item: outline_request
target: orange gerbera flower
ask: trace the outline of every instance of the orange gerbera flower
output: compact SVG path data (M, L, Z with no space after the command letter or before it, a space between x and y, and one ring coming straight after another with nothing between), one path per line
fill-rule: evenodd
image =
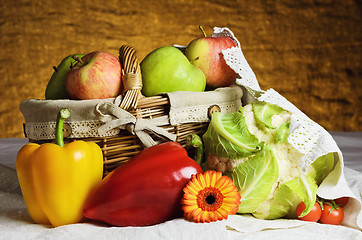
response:
M198 223L210 222L220 220L227 219L228 215L232 215L237 212L240 202L241 197L236 186L233 185L233 181L227 176L222 176L222 172L211 171L207 171L196 175L192 175L190 180L184 188L183 190L184 194L181 202L184 213L184 217L189 220L192 220Z

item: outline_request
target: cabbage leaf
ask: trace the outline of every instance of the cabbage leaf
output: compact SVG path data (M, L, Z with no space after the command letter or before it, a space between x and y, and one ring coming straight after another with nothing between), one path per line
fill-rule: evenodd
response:
M283 122L285 123L281 124L276 133L276 142L281 143L287 142L287 140L289 136L289 131L290 123L288 122Z
M333 153L329 153L327 154L322 156L316 159L307 169L307 175L315 179L317 185L320 185L321 183L324 179L333 169L335 164L334 155Z
M302 212L301 216L303 216L310 212L312 209L316 200L317 186L313 178L304 175L300 175L300 176L280 185L276 191L273 199L261 204L261 207L256 210L253 214L256 218L265 219L275 219L283 217L289 214L294 215L295 210L297 205L302 201L306 204L306 209Z
M250 213L255 211L263 201L265 201L270 193L274 184L278 178L279 172L278 162L274 153L269 145L265 145L262 150L243 163L240 164L235 168L227 173L226 174L233 180L235 185L239 190L241 197L241 203L239 207L238 213Z
M254 116L256 120L256 122L267 128L272 129L276 128L272 125L272 117L273 115L277 115L283 112L285 110L277 105L265 102L259 101L255 101L257 102L250 103L252 104Z
M276 191L275 195L273 199L269 201L268 200L263 202L259 207L253 214L256 218L263 219L275 219L283 217L287 215L294 204L296 196L292 190L285 184L283 184L278 188L277 187Z
M262 149L263 143L259 143L259 140L249 131L246 123L245 118L242 113L240 111L232 113L224 114L219 112L215 112L212 116L208 129L204 135L203 134L203 139L205 147L205 151L208 154L213 154L217 156L222 157L233 159L237 159L246 157Z

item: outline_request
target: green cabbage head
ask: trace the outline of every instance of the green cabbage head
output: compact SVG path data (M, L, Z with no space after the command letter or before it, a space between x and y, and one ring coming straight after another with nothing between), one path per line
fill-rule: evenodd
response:
M278 106L264 102L254 102L243 107L237 112L225 114L220 112L213 115L207 131L203 136L205 151L207 159L207 168L221 171L232 179L241 196L241 202L238 213L250 213L260 219L274 219L284 217L295 217L295 207L302 201L306 203L306 208L302 215L306 215L313 207L316 197L317 187L329 173L333 170L335 163L333 154L328 154L319 158L310 165L306 171L302 171L301 164L303 155L289 144L288 140L291 113Z

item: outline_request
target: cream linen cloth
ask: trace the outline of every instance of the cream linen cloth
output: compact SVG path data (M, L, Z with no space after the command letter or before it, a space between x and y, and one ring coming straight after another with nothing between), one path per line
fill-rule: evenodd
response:
M177 219L149 227L127 228L103 226L95 223L82 223L53 228L46 226L35 224L28 214L19 186L15 169L16 154L21 147L29 141L25 139L0 139L0 239L88 239L177 239L246 239L252 240L291 239L296 240L300 239L337 240L355 240L362 239L361 231L343 226L336 226L311 223L295 220L259 220L249 216L242 216L238 215L230 216L227 220L208 224L197 224L181 219ZM361 201L362 193L362 170L361 163L362 147L362 133L352 133L332 132L333 136L343 152L346 160L344 171L349 188ZM351 167L359 171L352 170Z
M29 141L25 139L0 139L0 239L76 239L157 239L223 239L246 239L250 240L279 239L335 240L355 240L362 239L361 231L343 226L336 226L311 223L295 220L277 220L271 221L259 220L249 216L231 215L227 220L208 224L195 224L182 219L177 219L150 227L130 228L111 227L93 223L82 223L54 228L33 223L27 211L19 186L15 170L16 154L21 147ZM362 148L362 133L353 133L333 132L332 135L340 147L345 157L345 163L344 174L349 187L358 198L362 198L362 172L361 162ZM351 167L359 171L352 170Z
M221 240L228 239L251 239L255 240L274 239L291 239L295 240L299 239L338 240L353 240L362 239L362 232L358 230L342 226L337 226L306 222L295 220L277 220L269 221L256 219L250 216L232 215L226 220L212 223L198 224L187 221L183 219L176 219L157 225L146 227L112 227L96 223L80 223L53 228L49 226L40 225L33 222L28 213L19 187L15 170L4 166L0 164L0 239L14 239L18 240L25 239L97 239L101 240L104 239L152 239L173 239L171 240L186 239L208 240L215 239ZM345 168L345 174L350 187L356 195L362 196L362 174L349 168Z
M17 240L26 239L83 239L96 239L100 240L105 239L120 239L124 240L131 239L201 239L227 239L228 237L224 222L219 222L208 224L198 224L187 221L183 219L177 219L153 226L145 227L112 227L99 224L83 223L68 225L55 228L43 225L35 224L30 217L27 211L18 182L15 170L0 165L0 239L8 240L11 239Z

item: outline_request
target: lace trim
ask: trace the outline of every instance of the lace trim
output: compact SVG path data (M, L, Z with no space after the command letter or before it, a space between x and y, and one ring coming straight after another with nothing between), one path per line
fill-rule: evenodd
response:
M226 49L222 51L224 58L226 62L230 67L232 69L240 76L236 80L236 82L240 85L242 85L258 91L261 90L255 75L244 56L242 51L241 48L234 47L227 49Z
M189 123L194 122L198 123L203 122L209 122L210 120L209 116L208 115L208 111L211 106L216 105L220 107L221 112L225 113L229 113L238 111L241 106L241 102L239 99L238 101L223 103L203 105L193 106L175 109L171 108L170 113L170 120L173 125L175 125L183 123Z
M288 138L288 142L296 149L303 154L305 154L302 159L302 167L305 168L310 165L313 161L319 157L331 152L340 152L340 150L332 137L325 129L315 122L313 121L284 97L277 92L273 89L269 89L261 95L258 99L259 101L263 101L278 105L288 111L292 113L290 128L291 135ZM343 159L340 160L343 162Z
M210 104L206 105L193 106L182 108L170 108L170 120L172 119L171 125L175 125L189 123L195 122L193 123L209 122L210 120L208 114L209 108L215 104ZM118 134L120 130L119 128L115 128L107 131L101 134L98 132L98 128L104 124L103 122L99 121L79 121L75 122L65 122L64 125L67 125L70 135L66 138L78 138L101 137L113 136ZM55 139L55 132L56 122L26 122L24 126L24 131L27 138L35 140L48 140ZM238 111L241 106L241 100L237 100L232 102L222 103L217 104L220 108L221 112L228 113Z
M102 134L98 134L97 128L104 124L100 121L80 121L76 122L65 122L64 125L68 125L70 130L70 135L66 138L79 138L98 137L102 137L111 136L115 135L119 133L120 129L112 129ZM27 122L24 126L24 131L27 138L34 140L48 140L55 139L55 132L56 122Z
M214 27L214 32L212 37L226 36L231 38L237 43L237 47L233 47L226 49L222 51L223 56L226 62L230 67L232 69L240 76L236 81L239 85L245 86L255 90L261 90L256 77L254 73L248 63L241 49L240 43L233 33L230 29L226 27L222 28Z

